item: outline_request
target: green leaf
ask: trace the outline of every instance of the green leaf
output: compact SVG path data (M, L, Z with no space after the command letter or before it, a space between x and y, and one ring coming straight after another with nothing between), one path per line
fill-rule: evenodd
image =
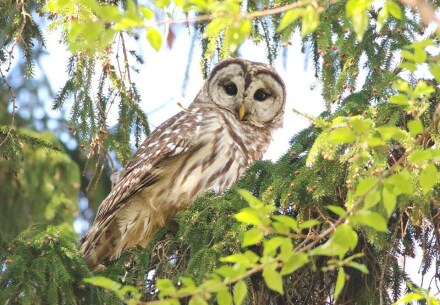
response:
M399 19L399 21L402 17L402 14L400 6L398 4L391 0L387 0L386 5L387 8L390 14L397 19Z
M197 294L192 297L191 298L188 304L189 305L208 305L207 301L201 296Z
M427 58L427 53L424 49L420 48L415 48L414 51L414 62L420 64L426 62Z
M335 243L342 245L346 247L350 250L353 250L356 246L358 242L358 238L357 234L352 228L350 225L344 223L337 226L337 227L332 237Z
M381 198L380 190L376 189L367 194L365 197L364 202L364 207L365 209L369 209L377 205L378 201L379 202Z
M381 30L383 26L384 22L388 16L389 14L388 10L386 6L384 6L379 12L377 18L376 27L376 31L379 33Z
M257 211L254 210L250 208L243 208L239 213L235 215L235 218L240 222L249 224L258 225L262 224L262 221Z
M153 19L155 15L153 11L150 9L144 6L139 6L141 12L146 19L149 20Z
M276 253L277 248L281 246L281 245L284 241L284 238L277 236L269 240L265 240L263 243L264 247L263 255L266 256L274 256Z
M297 222L294 218L284 215L273 215L272 218L286 226L294 230L298 230L298 226Z
M353 26L353 28L357 36L358 41L361 42L364 34L369 23L367 11L363 11L363 12L356 14L355 14L351 17Z
M221 266L215 270L215 274L216 273L224 277L225 278L232 278L240 274L240 271L238 271L230 266ZM220 260L221 262L221 259Z
M244 254L252 264L256 263L260 258L259 256L252 251L251 250L247 250Z
M433 186L437 184L438 176L438 172L437 167L433 164L431 164L422 170L420 174L419 181L422 188L423 194L424 195L426 195L433 187Z
M398 94L389 98L389 102L396 104L403 105L407 105L409 101L408 97L406 95L402 94Z
M247 286L244 281L240 280L242 281L238 281L236 285L234 287L234 293L233 295L234 305L241 305L247 294Z
M407 133L397 127L393 126L381 126L376 128L377 130L381 135L384 140L391 140L389 139L401 140L407 138Z
M232 305L232 297L228 289L226 289L219 291L217 294L217 304L220 305Z
M412 62L415 62L414 54L411 52L407 50L402 50L401 52L401 56L405 59Z
M338 144L351 143L355 140L355 136L352 130L348 127L341 127L331 131L327 139L327 141L333 144Z
M180 277L179 279L181 283L185 286L183 287L192 288L196 288L196 284L192 278L186 277Z
M413 192L413 186L409 172L406 170L402 170L400 173L394 174L385 180L385 184L392 185L398 188L401 193L411 195Z
M117 6L111 5L101 5L98 10L94 12L103 20L109 22L117 22L121 20L122 16L121 12Z
M294 251L293 248L293 244L292 239L288 238L284 238L284 240L280 247L280 249L279 253L277 257L278 260L285 261L289 259Z
M279 32L283 31L286 28L296 21L302 14L303 13L303 9L290 9L292 10L288 10L282 18L280 23L276 31Z
M205 30L204 35L205 36L209 38L215 37L223 30L228 26L229 20L228 18L218 18L214 19L207 25Z
M233 22L227 29L225 35L227 37L229 44L229 50L231 53L236 51L238 47L244 40L248 38L250 34L252 29L252 25L251 20L247 19L241 19L240 22Z
M242 196L252 209L259 209L263 207L264 205L264 203L254 196L253 196L251 192L245 189L238 189L236 190L239 195Z
M304 253L299 253L297 254L292 256L284 263L282 268L280 272L281 275L287 275L292 273L302 267L309 262L309 260L308 256Z
M440 82L440 65L436 64L432 64L431 66L430 64L429 70L434 77L437 82Z
M386 186L384 186L384 188L382 190L382 198L384 206L387 212L388 217L391 217L396 205L397 195L393 192L395 191L390 190L390 188Z
M309 219L311 220L307 220L299 224L299 228L302 230L307 229L320 224L321 223L317 220L315 219Z
M391 305L393 305L404 304L409 303L413 301L425 299L423 295L419 293L409 293L407 294Z
M250 265L252 263L248 257L245 254L241 253L237 253L225 257L221 257L220 260L222 262L235 263L239 263L246 266Z
M282 294L284 293L283 288L282 276L275 270L277 265L278 264L274 263L269 265L263 269L263 277L266 284L270 289L279 293Z
M258 228L253 228L251 229L245 233L243 240L243 246L247 246L254 245L260 242L262 239L264 235L264 231Z
M358 14L364 12L369 9L372 2L371 0L349 0L346 4L346 9L347 17L350 17L354 15L354 14Z
M366 225L378 231L383 232L387 232L388 230L387 224L385 220L379 213L366 210L358 210L360 211L356 211L353 215L349 217L349 220L354 224Z
M417 68L416 64L413 63L408 61L405 61L401 63L400 62L399 67L402 69L406 69L412 72L414 72L418 69ZM403 102L403 105L405 105L407 104L407 100L406 102Z
M417 98L421 96L422 95L429 97L435 90L433 86L429 85L424 81L423 80L419 80L416 86L412 95L415 98ZM426 54L426 52L423 53Z
M356 246L358 241L358 237L355 231L347 224L340 224L336 229L334 233L329 240L311 251L311 255L337 256L343 257L348 251L352 249Z
M414 136L415 136L423 132L424 128L421 120L420 119L416 119L414 120L410 120L407 124L409 130L411 135Z
M173 283L170 279L157 279L156 284L156 286L159 291L159 297L162 297L175 294L176 290L176 289Z
M393 83L392 87L400 92L408 92L409 90L409 84L408 82L401 79L398 79Z
M337 301L338 298L341 292L344 287L345 283L345 273L343 267L339 268L338 273L337 280L335 286L334 300Z
M344 215L346 212L347 211L343 208L339 206L332 205L328 205L325 207L337 215L340 216Z
M377 183L377 181L378 181L376 177L368 177L362 179L357 186L356 189L355 195L358 196L362 196L373 189Z
M315 8L311 5L310 5L304 10L303 14L301 32L302 37L304 37L308 34L314 31L318 27L319 23L319 15Z
M353 261L352 261L348 263L347 262L347 266L354 268L365 274L369 274L369 271L367 267L363 264L358 263Z
M156 28L152 27L148 27L147 30L147 39L152 47L157 51L159 51L162 45L162 35Z
M83 281L90 284L110 290L114 292L119 290L122 286L123 285L106 277L102 276L93 276L95 277L88 278L84 278Z
M426 161L432 161L440 157L440 149L431 148L427 148L429 149L423 150L419 149L415 150L408 156L408 160L410 164L414 164Z

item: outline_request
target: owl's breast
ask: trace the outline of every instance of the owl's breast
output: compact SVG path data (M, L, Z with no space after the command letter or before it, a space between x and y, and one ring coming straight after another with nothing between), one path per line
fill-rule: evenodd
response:
M254 151L255 145L251 145L250 140L242 137L238 138L237 134L239 126L235 126L228 122L222 122L222 120L214 120L202 126L197 142L189 151L175 159L172 165L173 170L167 174L171 177L168 187L171 191L170 196L176 198L182 198L178 202L184 206L180 208L184 208L190 203L199 195L209 190L213 190L218 193L221 193L233 186L249 165L256 160L261 158L263 153ZM252 144L259 140L257 137Z

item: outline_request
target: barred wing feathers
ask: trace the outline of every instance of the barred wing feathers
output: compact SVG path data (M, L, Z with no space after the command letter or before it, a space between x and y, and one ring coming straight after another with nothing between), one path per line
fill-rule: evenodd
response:
M138 193L154 184L160 177L155 173L155 169L162 160L184 153L189 150L194 143L200 130L202 114L196 109L193 111L183 111L170 118L149 135L120 174L116 185L100 206L93 224L88 233L83 240L83 244L81 250L85 259L92 270L97 268L99 263L107 258L113 259L118 256L122 248L112 254L113 249L119 241L121 234L118 224L114 221L117 213L124 206Z

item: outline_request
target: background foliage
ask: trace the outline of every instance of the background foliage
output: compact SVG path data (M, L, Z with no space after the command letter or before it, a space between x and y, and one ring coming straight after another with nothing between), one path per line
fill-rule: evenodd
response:
M121 304L228 304L398 304L415 301L438 305L438 295L414 284L399 261L416 255L418 247L422 275L434 269L434 277L426 279L430 288L438 287L440 245L438 172L440 107L438 101L439 68L437 2L387 0L379 3L366 0L330 1L215 1L159 0L152 2L74 0L22 1L0 3L0 66L2 109L0 117L0 187L3 203L0 207L0 255L3 265L0 274L0 301L6 304ZM86 199L93 210L110 190L109 175L116 167L113 155L124 165L141 139L150 132L148 119L139 106L141 98L131 75L140 69L143 57L125 47L128 40L146 39L158 52L165 42L172 46L172 25L185 24L193 31L203 50L201 65L205 78L216 59L239 55L240 44L247 39L266 46L268 62L274 61L296 31L301 32L303 52L310 52L327 110L316 118L300 113L310 120L310 126L292 137L289 150L277 162L261 161L253 165L234 189L220 196L209 192L200 198L187 210L179 213L170 227L161 229L146 248L129 250L107 268L93 275L88 271L79 253L73 225L74 219L90 219L89 209L78 209L79 202ZM70 116L34 118L36 108L46 113L44 102L27 99L49 84L44 74L31 81L48 33L43 33L36 18L44 18L51 29L62 29L62 42L72 51L67 68L67 81L55 96L52 109ZM67 132L79 144L74 150L55 137ZM111 107L118 107L117 125L109 128L108 114ZM56 120L56 128L51 130L50 120Z

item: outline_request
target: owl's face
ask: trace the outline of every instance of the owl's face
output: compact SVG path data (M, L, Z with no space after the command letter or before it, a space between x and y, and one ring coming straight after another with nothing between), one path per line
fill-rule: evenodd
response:
M210 100L218 106L234 113L239 120L261 126L273 125L273 127L278 127L281 125L285 102L285 89L283 81L273 68L268 65L239 59L229 59L221 62L214 68L207 82L207 93Z

